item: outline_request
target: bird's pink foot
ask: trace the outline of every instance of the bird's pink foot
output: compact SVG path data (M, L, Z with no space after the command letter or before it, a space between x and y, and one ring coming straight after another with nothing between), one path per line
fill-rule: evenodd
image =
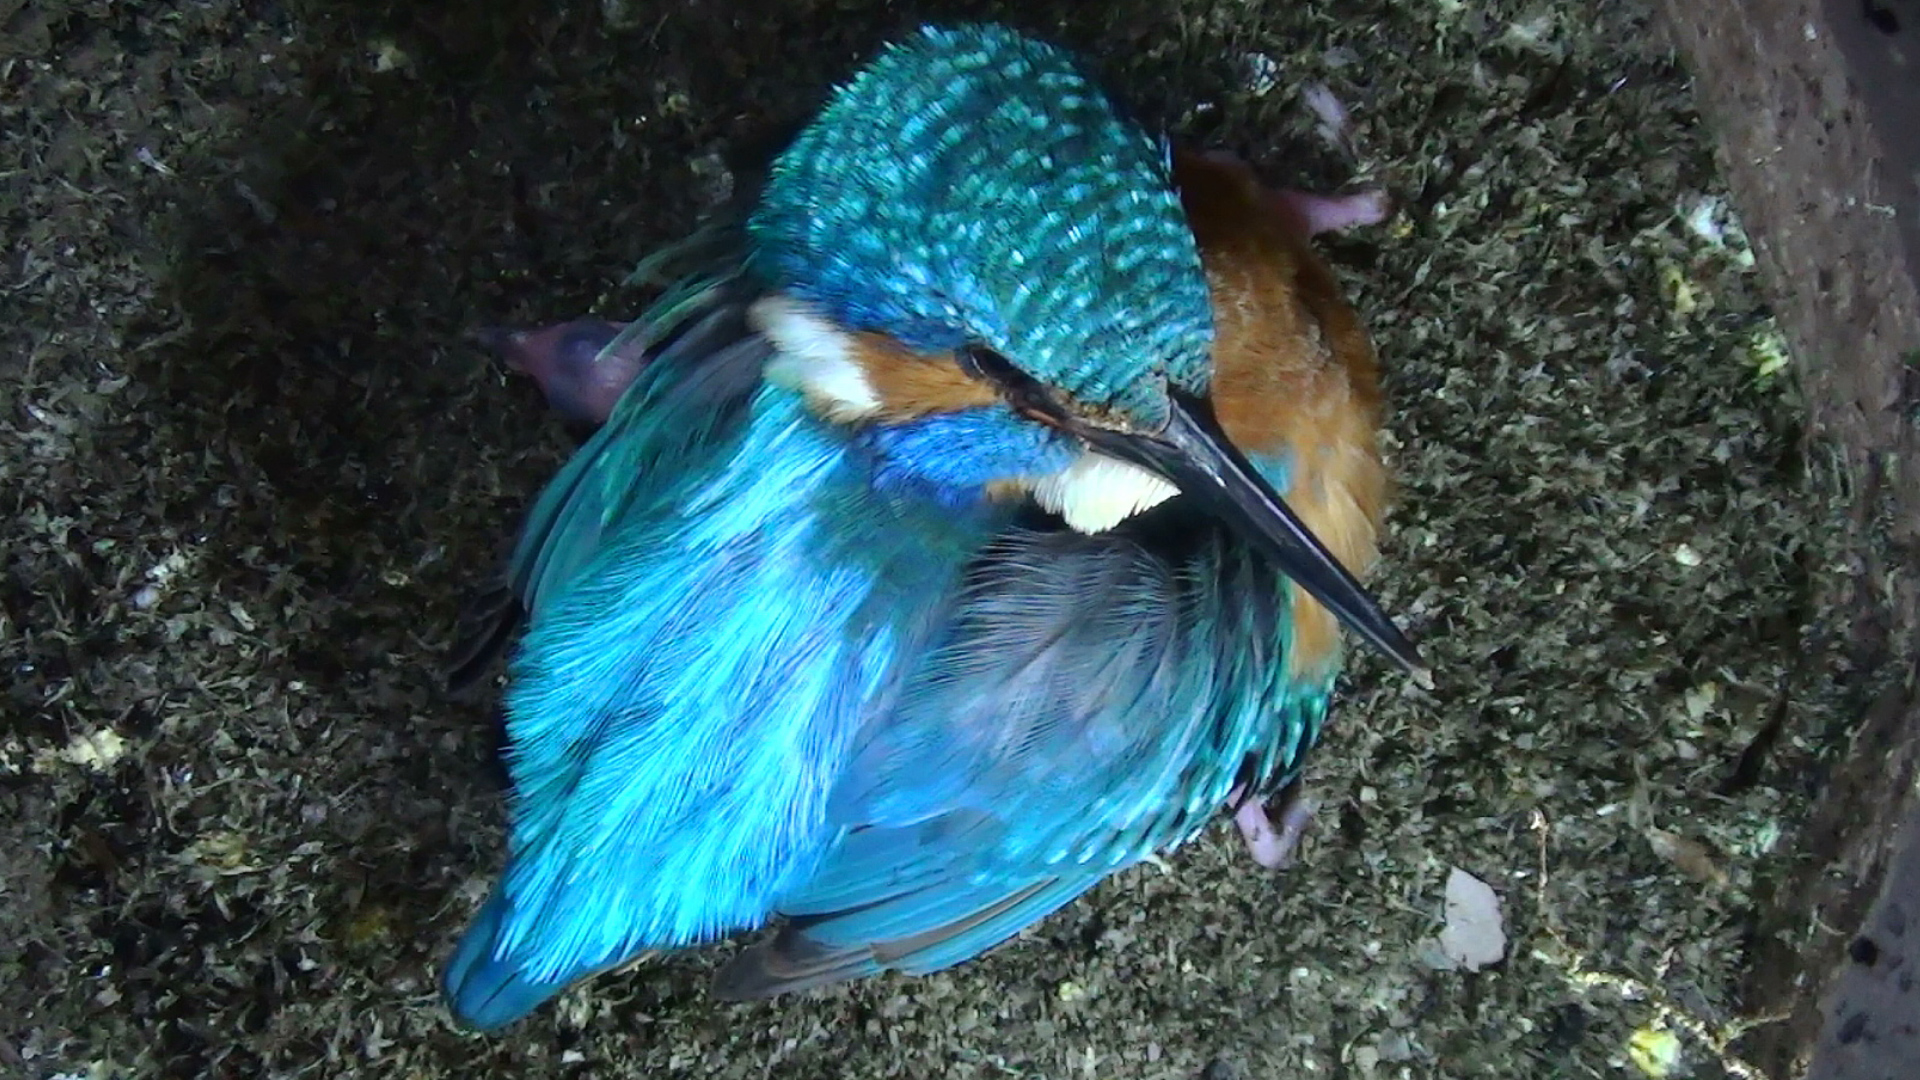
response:
M482 344L494 351L511 370L530 376L539 384L551 405L571 422L596 428L604 423L644 362L644 349L638 344L600 355L626 324L594 318L585 318L534 330L480 329L472 335Z
M1384 190L1373 189L1346 195L1324 196L1291 189L1269 189L1267 198L1282 213L1287 215L1309 236L1382 222L1392 214L1391 200Z
M1277 801L1277 821L1270 815L1262 799L1250 796L1239 802L1245 792L1244 785L1235 788L1228 796L1228 804L1239 803L1233 817L1252 858L1261 866L1268 869L1284 869L1290 866L1301 839L1317 808L1318 800L1304 793L1301 784L1297 781L1283 790Z
M1260 185L1267 205L1282 219L1303 235L1309 237L1324 233L1383 222L1393 213L1393 203L1384 189L1368 189L1344 195L1319 195L1296 189ZM1226 150L1206 151L1206 157L1218 163L1235 167L1250 174L1252 170L1238 155Z

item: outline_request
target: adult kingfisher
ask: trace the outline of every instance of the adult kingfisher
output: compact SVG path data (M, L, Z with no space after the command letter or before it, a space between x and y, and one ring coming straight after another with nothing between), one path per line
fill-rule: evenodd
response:
M675 286L641 317L494 338L571 418L595 429L532 508L503 584L526 628L511 657L505 701L513 814L508 867L449 960L443 986L455 1017L485 1031L517 1020L569 985L643 955L782 923L721 971L717 995L752 999L890 971L934 973L990 950L1120 870L1191 839L1223 804L1234 806L1258 856L1261 799L1293 782L1323 726L1340 660L1339 624L1423 679L1419 654L1355 577L1372 566L1388 488L1376 440L1381 402L1373 346L1309 236L1384 215L1378 199L1266 191L1237 160L1172 147L1125 118L1062 50L993 24L924 28L889 46L837 90L784 150L739 212L651 262L688 264Z

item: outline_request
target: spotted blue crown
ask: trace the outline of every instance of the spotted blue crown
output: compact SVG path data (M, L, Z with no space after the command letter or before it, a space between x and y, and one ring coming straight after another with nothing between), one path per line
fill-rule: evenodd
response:
M1171 181L1169 146L1123 118L1062 50L997 26L928 27L889 47L843 87L777 161L749 226L762 272L848 329L884 331L916 349L941 352L971 341L993 348L1024 371L1088 406L1154 425L1165 418L1167 384L1200 394L1209 386L1212 321L1198 250Z

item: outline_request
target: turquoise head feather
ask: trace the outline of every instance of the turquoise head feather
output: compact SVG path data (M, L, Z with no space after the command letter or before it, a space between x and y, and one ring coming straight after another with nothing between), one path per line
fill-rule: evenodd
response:
M1204 395L1209 385L1212 320L1198 249L1171 181L1169 146L1123 118L1062 50L996 26L929 27L886 49L843 87L777 160L749 227L762 273L846 329L881 331L928 353L978 343L1088 409L1151 428L1165 421L1168 388Z

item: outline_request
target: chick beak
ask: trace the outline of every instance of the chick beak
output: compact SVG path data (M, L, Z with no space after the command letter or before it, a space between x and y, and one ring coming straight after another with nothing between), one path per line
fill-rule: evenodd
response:
M1116 431L1080 421L1063 424L1095 449L1160 475L1243 536L1266 550L1282 571L1367 642L1424 683L1430 677L1415 645L1395 626L1374 596L1336 559L1226 437L1209 407L1203 400L1175 394L1170 419L1162 430L1148 433Z

